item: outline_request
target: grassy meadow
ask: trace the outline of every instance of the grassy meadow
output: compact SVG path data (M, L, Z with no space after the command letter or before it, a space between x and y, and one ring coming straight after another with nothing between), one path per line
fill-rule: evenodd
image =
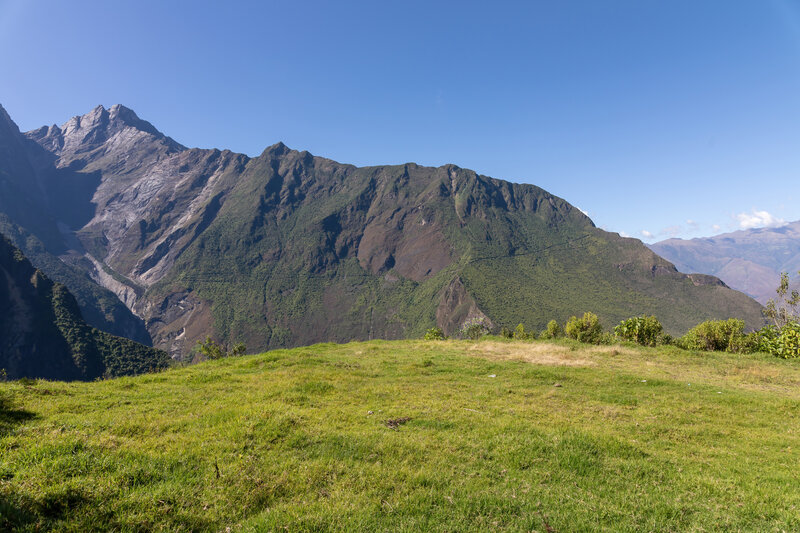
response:
M480 341L377 341L337 345L327 344L213 361L155 374L86 383L31 381L0 383L0 530L40 531L638 531L800 531L800 363L758 354L694 353L668 347L589 346L565 341L508 341L492 338Z

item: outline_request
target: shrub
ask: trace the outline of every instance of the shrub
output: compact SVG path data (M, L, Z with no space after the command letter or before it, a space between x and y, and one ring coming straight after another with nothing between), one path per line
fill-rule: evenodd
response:
M755 338L755 350L763 352L773 354L777 353L777 343L781 330L777 326L771 325L767 325L753 334Z
M622 321L619 325L614 328L614 332L617 336L644 346L656 346L663 329L662 325L655 316L640 316L630 318Z
M601 342L603 332L602 327L596 314L587 311L580 319L573 315L567 322L564 329L567 336L585 343L598 344Z
M513 338L519 340L535 339L535 334L531 332L526 332L522 323L518 324L513 333Z
M796 322L789 322L782 327L775 343L775 349L772 353L778 357L787 358L800 358L800 324Z
M550 320L547 325L545 330L540 333L540 338L545 339L552 339L559 338L563 336L563 331L561 327L556 320Z
M800 292L797 290L789 290L789 278L787 272L782 272L780 282L776 292L779 299L770 299L767 303L765 311L765 315L772 320L777 327L782 328L787 324L800 322L800 312L797 307L800 307Z
M727 320L710 320L697 325L678 340L678 345L686 349L709 351L717 351L740 352L751 351L754 337L744 335L744 320L731 318Z
M442 329L438 327L434 327L427 330L424 336L424 340L444 340L446 338Z
M512 339L514 336L514 332L510 329L504 326L501 329L500 335L504 338L508 339Z
M227 350L227 347L214 341L209 335L204 341L197 340L197 351L207 359L217 359L225 357L240 356L245 354L246 346L242 343L236 343L230 351Z
M486 325L483 317L476 317L467 320L463 323L461 328L459 331L459 335L462 339L467 338L474 340L477 340L489 333L489 327Z

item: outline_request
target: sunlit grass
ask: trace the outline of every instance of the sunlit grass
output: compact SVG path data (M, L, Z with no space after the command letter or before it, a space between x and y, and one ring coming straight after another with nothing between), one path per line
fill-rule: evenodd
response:
M757 355L696 354L668 348L588 347L571 343L503 342L498 339L479 342L400 341L321 345L211 362L157 374L92 383L24 382L0 384L0 527L28 530L104 531L275 530L379 530L648 531L788 531L800 529L800 364Z

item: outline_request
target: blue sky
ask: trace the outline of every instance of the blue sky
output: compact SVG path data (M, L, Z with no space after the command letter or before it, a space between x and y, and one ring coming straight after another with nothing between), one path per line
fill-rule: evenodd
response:
M343 162L364 165L413 162L429 165L452 163L495 177L538 185L586 210L598 226L653 242L670 236L692 237L800 219L800 0L680 0L476 2L269 2L0 0L0 101L23 130L63 122L96 106L123 103L184 145L227 148L255 156L276 141Z

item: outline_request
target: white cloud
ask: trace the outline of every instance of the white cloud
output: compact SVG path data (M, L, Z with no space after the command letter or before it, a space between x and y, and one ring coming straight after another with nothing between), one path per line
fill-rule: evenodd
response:
M620 231L619 234L622 237L626 238L630 238L631 237L628 233L624 231Z
M585 215L588 217L589 216L589 212L588 211L581 208L577 206L575 207Z
M646 238L652 238L654 235L650 232L646 230L642 230L640 234Z
M698 223L692 219L687 219L686 222L687 225L693 228L696 228L698 225Z
M721 230L721 226L717 224L715 224L711 226L714 231L718 231Z
M741 229L748 229L760 227L777 227L787 224L784 220L776 217L766 211L759 211L754 209L751 213L740 213L735 216Z

